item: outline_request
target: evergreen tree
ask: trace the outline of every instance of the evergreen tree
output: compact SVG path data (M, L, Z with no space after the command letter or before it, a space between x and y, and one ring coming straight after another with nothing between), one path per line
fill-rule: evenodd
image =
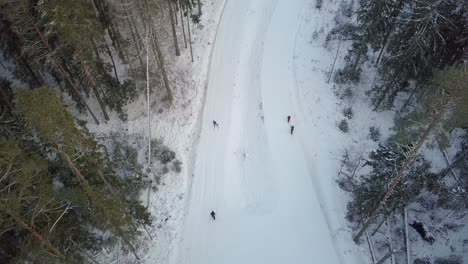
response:
M466 91L464 83L467 79L466 71L452 68L445 71L440 72L436 75L431 85L432 93L428 93L424 105L405 117L397 119L395 127L395 133L389 141L404 148L404 158L391 174L388 183L384 185L384 189L380 188L380 191L384 191L380 199L371 201L374 207L369 207L365 210L369 210L365 218L363 226L354 239L357 242L363 233L378 215L380 211L392 205L392 201L398 194L398 190L402 186L401 182L406 180L417 162L418 164L420 150L425 146L432 136L436 136L441 143L446 136L447 130L445 124L451 120L453 116L457 116L457 105L467 103ZM422 184L419 188L425 188Z
M57 200L45 199L53 208L60 208L51 212L61 215L48 218L54 220L59 218L68 220L77 228L85 228L90 225L97 230L110 230L113 240L122 240L128 249L135 253L136 249L133 245L139 236L138 226L150 224L149 214L137 199L139 190L145 186L142 177L132 178L124 178L115 172L116 167L109 158L106 151L100 148L86 130L77 128L71 116L60 101L50 89L44 88L32 90L16 89L15 111L21 118L24 123L26 135L37 145L41 152L47 153L51 165L49 169L44 168L44 178L48 191L47 195ZM29 230L38 241L51 242L47 250L60 258L85 259L87 251L96 250L102 243L96 243L95 235L88 232L81 232L75 235L83 237L59 237L43 236L53 227L53 223L49 222L44 225L24 226L22 230ZM29 223L27 215L13 214L12 219L18 223ZM77 256L70 255L69 251L62 250L65 246L77 248ZM34 208L44 208L44 206L34 206L24 212L34 214L38 219ZM8 200L14 201L22 197L8 192L15 197ZM15 212L9 208L7 213ZM41 191L33 187L33 191ZM28 256L35 260L36 256ZM8 206L15 205L8 202ZM52 187L57 184L61 187ZM45 106L42 102L48 102ZM67 213L63 213L66 207ZM21 205L25 203L16 202ZM10 160L6 158L1 160Z

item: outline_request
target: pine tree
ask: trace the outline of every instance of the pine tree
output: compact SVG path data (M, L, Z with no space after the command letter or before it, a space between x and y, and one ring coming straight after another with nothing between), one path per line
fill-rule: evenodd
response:
M428 93L425 99L425 103L422 108L416 110L403 118L397 120L395 128L396 134L389 140L398 145L407 148L404 154L405 158L397 168L389 181L389 185L380 199L376 200L374 206L365 218L364 223L360 231L355 235L354 239L357 243L360 237L382 209L388 206L389 201L394 197L402 181L407 178L408 173L418 159L419 152L434 134L439 139L438 142L442 142L446 139L447 127L445 124L450 123L454 116L459 117L457 113L458 105L466 105L468 101L466 94L465 84L468 76L466 71L452 68L445 71L438 72L431 83L432 93Z
M98 146L87 131L76 128L72 118L63 105L50 89L42 88L31 91L22 89L15 89L17 111L28 128L33 130L50 150L57 155L73 176L72 179L68 176L60 180L76 188L80 185L86 195L85 199L92 205L87 217L94 225L104 230L110 230L115 237L124 241L125 245L136 255L134 245L139 233L137 227L141 224L149 224L149 216L140 204L129 201L124 188L125 182L115 174L112 164L105 152L99 151ZM48 102L47 106L36 107L44 101Z

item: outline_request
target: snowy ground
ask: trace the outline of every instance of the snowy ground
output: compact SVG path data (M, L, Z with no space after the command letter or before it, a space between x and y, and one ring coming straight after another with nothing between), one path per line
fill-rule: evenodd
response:
M351 234L344 221L345 197L337 187L335 180L340 164L340 158L346 138L335 128L340 109L331 85L326 84L325 72L330 66L334 56L317 42L317 47L311 46L310 39L312 30L319 30L323 23L331 23L333 15L329 13L322 14L314 10L312 1L261 0L257 1L228 1L221 19L212 57L201 136L198 147L191 196L178 263L309 263L315 259L323 263L366 263L369 259L364 259L351 241ZM290 136L290 128L285 118L290 114L295 127L294 134ZM216 211L217 219L213 222L208 214L212 210ZM212 120L219 122L219 127L214 128Z

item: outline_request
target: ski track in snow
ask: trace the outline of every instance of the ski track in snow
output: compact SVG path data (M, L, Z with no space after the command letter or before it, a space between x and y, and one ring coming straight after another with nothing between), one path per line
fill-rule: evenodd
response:
M203 264L216 263L308 263L315 261L328 264L343 263L331 225L332 217L323 201L326 195L321 191L320 181L316 166L317 153L309 151L316 145L322 147L324 143L313 142L308 135L315 135L313 125L300 102L301 93L297 89L295 66L296 39L308 0L289 1L283 0L238 0L227 2L221 18L211 59L206 100L203 112L201 133L195 158L194 173L182 240L177 263ZM292 123L296 127L294 135L290 135L286 117L289 113L293 116ZM211 209L218 213L215 222L210 217ZM214 128L212 120L218 121L219 127ZM324 139L323 133L318 137Z

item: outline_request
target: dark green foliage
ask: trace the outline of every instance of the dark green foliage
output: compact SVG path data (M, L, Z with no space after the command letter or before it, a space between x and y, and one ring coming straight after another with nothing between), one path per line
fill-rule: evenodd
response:
M63 105L50 89L42 88L31 91L17 88L14 109L11 123L16 123L17 127L10 125L1 130L0 141L0 175L7 175L0 180L0 197L4 202L0 203L0 237L0 258L8 263L12 261L38 263L86 263L90 255L102 250L105 245L111 245L120 240L124 241L124 247L132 249L131 243L136 243L139 233L138 226L151 224L150 215L138 200L140 189L146 186L141 176L141 168L137 166L134 149L126 149L122 152L129 155L130 164L115 163L109 156L104 148L96 143L88 131L76 127L72 118ZM107 231L107 237L105 241L99 236L100 231ZM76 171L82 174L89 187L85 186ZM122 161L116 156L115 161Z
M124 83L120 83L114 78L108 74L105 74L102 78L102 82L105 84L104 89L104 93L105 95L104 100L110 109L117 111L119 113L123 113L123 107L136 98L137 92L135 83L131 80L125 80Z
M379 141L381 135L380 133L380 129L378 127L372 126L369 129L369 138L374 141Z
M376 110L391 108L397 95L407 90L409 84L412 80L420 89L424 89L427 80L431 78L435 70L442 70L448 67L461 64L465 53L464 49L468 44L468 39L464 38L468 33L468 28L464 25L468 23L468 10L466 1L451 0L445 1L430 0L416 1L391 0L387 1L361 0L360 7L357 11L357 26L352 26L341 24L331 32L330 37L337 33L345 38L353 41L353 46L346 58L347 63L343 69L338 71L334 80L339 83L354 82L359 81L360 69L365 60L368 45L376 54L376 61L380 78L376 86L370 88Z
M143 168L138 160L138 153L137 149L130 146L124 143L116 142L113 143L113 149L111 157L112 162L118 174L122 176L124 181L125 191L126 195L132 200L138 200L140 191L148 185L148 180L143 172Z
M175 159L175 152L171 150L165 145L161 139L157 140L153 140L152 143L152 153L153 157L154 157L163 164L166 164L170 162Z
M343 119L338 125L338 127L342 132L347 133L349 130L349 126L347 120Z
M122 120L126 117L122 109L127 103L136 97L136 89L133 79L128 79L121 83L110 74L115 74L112 66L104 61L110 56L113 63L115 62L111 50L106 42L106 33L109 33L117 52L122 56L122 48L119 44L121 40L111 21L107 4L103 1L93 1L97 4L99 23L96 19L95 8L92 1L73 1L61 0L39 1L20 0L15 2L7 2L0 4L0 28L4 33L0 39L0 46L6 52L4 56L16 63L15 76L19 79L29 84L32 89L44 85L44 73L48 73L61 88L66 90L75 101L79 111L87 110L84 95L96 97L98 101L106 119L108 119L106 106L118 112Z
M343 110L343 114L346 118L351 119L352 119L353 115L353 111L351 107L348 107Z
M10 112L12 109L12 98L13 96L11 88L11 82L8 81L4 79L0 79L0 109L2 112Z
M439 147L446 148L449 144L449 133L450 129L468 123L468 116L466 113L468 102L466 84L468 80L468 72L462 69L459 70L450 68L444 71L437 72L427 87L426 93L421 97L419 107L407 114L398 116L395 119L394 135L392 136L392 140L400 144L407 144L418 141L421 137L424 131L430 126L431 132L436 138Z
M371 170L369 173L363 176L361 182L355 182L351 179L347 178L343 178L338 181L347 181L347 185L352 184L352 189L353 197L351 201L348 205L347 220L357 223L367 218L371 211L376 209L388 187L389 182L395 177L398 170L406 158L404 153L409 150L400 148L395 145L391 145L385 146L381 145L377 150L371 153L368 160L365 165L369 166ZM385 215L396 210L404 208L407 204L415 199L420 194L422 190L433 185L437 180L437 175L430 172L430 165L420 156L417 162L409 168L403 180L397 187L394 193L381 208L380 213Z
M178 173L181 171L182 167L182 162L180 162L177 158L176 160L176 155L174 151L170 149L163 143L162 139L152 140L152 155L160 164L164 165L162 168L162 174L164 174L168 173L170 169Z
M315 8L319 10L321 10L323 4L323 0L316 0Z

